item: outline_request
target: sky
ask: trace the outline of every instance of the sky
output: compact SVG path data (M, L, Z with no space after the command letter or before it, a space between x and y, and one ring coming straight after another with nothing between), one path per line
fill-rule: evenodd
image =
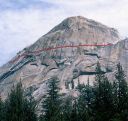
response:
M32 44L45 34L56 25L58 24L64 19L71 16L83 16L90 19L93 19L106 25L110 27L117 28L122 38L124 38L128 36L128 13L128 0L0 0L0 66L1 66L7 62L13 57L21 50L26 47Z

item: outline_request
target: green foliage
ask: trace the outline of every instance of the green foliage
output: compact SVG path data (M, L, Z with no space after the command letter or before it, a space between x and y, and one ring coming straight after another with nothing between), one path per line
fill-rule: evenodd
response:
M73 104L70 117L70 121L78 121L78 116L77 103L76 99L74 99L72 103Z
M0 121L4 121L5 119L4 107L4 103L1 99L1 96L0 98Z
M112 81L108 80L101 68L99 63L98 62L96 69L96 73L94 86L90 86L89 81L89 79L87 85L81 84L79 84L77 88L79 92L79 95L77 99L73 99L72 97L68 98L65 102L57 103L60 105L63 103L63 110L61 107L61 117L59 121L127 121L128 119L128 87L126 82L124 73L122 68L120 64L117 65L117 71L115 75L116 80L112 83ZM43 103L49 105L54 100L50 101L52 99L51 98L47 98ZM51 121L51 117L56 117L56 116L53 112L51 113L55 115L48 115L49 119L45 120L46 121ZM52 111L53 109L49 106L48 110ZM50 90L48 91L48 95L50 95ZM54 112L56 112L57 109L54 108ZM58 99L60 99L58 94ZM48 114L47 112L44 114ZM54 92L53 89L52 92ZM51 87L49 88L52 89ZM47 103L50 102L49 104Z
M123 121L124 120L128 120L128 86L127 84L125 75L121 65L120 66L120 62L117 66L117 71L115 75L116 81L115 79L115 83L116 87L114 91L115 91L116 97L116 101L117 99L116 104L117 108L116 109L117 113L119 113Z
M70 121L71 116L72 112L72 107L73 97L70 96L66 98L63 102L62 108L63 118L64 121Z
M13 90L11 90L11 92L5 102L6 106L6 111L5 115L6 117L5 121L28 121L32 120L30 121L35 121L37 120L35 112L35 106L33 102L31 101L33 100L28 100L28 99L24 97L23 93L22 84L21 83L17 84L16 89L15 86Z
M24 115L25 121L37 121L37 116L35 112L36 112L36 105L37 105L34 99L33 98L32 96L30 99L25 99L24 104L24 111L25 111Z
M42 116L41 120L50 121L59 121L59 120L61 117L61 112L60 114L61 110L61 106L60 108L61 101L59 91L60 91L59 84L59 80L56 78L54 78L48 81L48 89L46 94L43 100L42 105L42 113L41 118Z
M36 105L37 105L34 99L30 94L28 99L24 96L24 92L21 83L18 84L11 92L8 97L4 102L0 100L0 121L38 121L36 120L43 121L128 121L128 87L125 76L124 72L121 65L119 64L117 65L117 69L115 75L115 80L113 81L108 79L102 70L100 65L98 62L96 69L95 81L93 86L90 85L90 81L88 78L88 82L85 86L85 84L79 84L76 89L79 93L78 97L77 98L70 95L62 97L62 95L60 95L59 80L56 78L50 79L47 84L47 92L45 96L43 97L42 106L41 116L38 119L35 112L36 112Z
M91 117L92 113L92 107L91 107L93 103L94 99L93 101L94 97L94 95L92 86L90 86L89 81L89 79L87 85L81 84L83 85L78 85L79 89L78 87L80 94L78 98L78 116L80 120L81 118L81 121L85 121L86 120L91 121L92 115Z
M118 107L120 111L128 107L127 103L126 102L128 99L128 93L127 82L126 81L124 72L120 64L117 65L117 70L116 75L115 75L118 86L117 90L118 92L118 103L119 101Z
M112 85L106 76L102 73L101 69L100 64L97 64L96 72L97 72L95 80L94 93L95 97L93 110L95 114L95 120L98 121L102 120L103 121L107 121L111 118L113 109L113 98L112 89Z

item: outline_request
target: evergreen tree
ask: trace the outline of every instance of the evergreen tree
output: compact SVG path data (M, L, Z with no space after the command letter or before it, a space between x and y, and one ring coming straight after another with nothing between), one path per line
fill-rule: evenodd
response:
M64 99L63 104L62 112L63 116L63 120L66 121L71 121L72 110L73 106L72 101L73 103L73 97L72 96L68 96L68 97Z
M46 94L42 103L42 111L41 120L48 121L60 121L61 119L61 101L59 91L60 91L59 84L59 80L56 78L54 78L48 81L48 89Z
M122 120L128 120L128 114L127 116L128 112L128 85L127 84L125 75L121 65L120 66L120 62L117 66L117 71L115 75L116 81L115 82L117 86L116 90L117 94L117 102L118 100L117 105L117 112L120 113L121 113Z
M112 117L113 103L112 87L112 85L105 75L103 73L101 70L100 64L98 62L97 66L96 71L97 72L95 80L96 81L94 85L95 85L94 88L95 99L94 104L95 117L96 119L94 120L98 121L102 120L103 121L107 121Z
M118 107L118 85L116 80L114 80L113 85L113 108L115 113L117 113Z
M82 84L78 85L78 89L80 94L78 98L78 112L79 116L78 114L79 119L81 119L81 121L87 121L85 120L91 121L92 119L92 104L94 100L94 97L92 85L91 87L89 83L89 78L88 81L87 85Z
M70 117L70 121L78 121L78 111L77 106L78 108L77 104L77 100L75 98L72 103L73 103L72 108L71 114Z
M0 121L5 121L4 112L4 103L1 98L0 96Z
M37 121L37 116L35 112L36 112L36 104L37 106L36 102L32 96L28 99L25 99L24 102L23 110L25 111L24 116L25 121Z
M20 83L18 83L15 89L15 86L14 89L11 90L11 92L5 102L6 106L6 112L5 117L6 115L6 121L31 121L29 120L33 121L37 121L36 120L35 108L34 110L32 106L31 108L32 105L30 101L24 97L23 93L22 84Z
M15 89L14 88L13 86L13 91L12 89L10 94L11 95L9 95L7 100L6 101L6 106L7 110L6 115L6 121L22 121L23 119L23 90L21 88L21 82L20 85L19 83Z

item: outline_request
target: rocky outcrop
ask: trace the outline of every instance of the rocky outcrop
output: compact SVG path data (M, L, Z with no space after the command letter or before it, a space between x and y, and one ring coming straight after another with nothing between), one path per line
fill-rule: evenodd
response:
M106 74L109 78L113 79L113 74L117 63L120 61L123 66L128 78L128 71L127 73L128 67L128 39L120 41L119 33L114 29L106 26L102 24L86 18L79 16L75 17L71 17L66 19L58 25L32 45L26 48L17 54L12 60L2 67L0 69L0 92L3 99L5 99L7 95L10 91L11 87L21 81L26 91L26 95L29 95L29 93L32 93L36 100L40 101L45 93L47 89L47 80L56 76L60 79L60 85L62 93L68 94L71 92L73 95L74 89L78 83L86 83L88 78L91 80L92 85L96 72L95 70L97 62L101 63L102 72ZM94 45L103 44L107 44L110 43L109 46L76 46L79 45L87 44ZM66 46L62 48L62 46Z

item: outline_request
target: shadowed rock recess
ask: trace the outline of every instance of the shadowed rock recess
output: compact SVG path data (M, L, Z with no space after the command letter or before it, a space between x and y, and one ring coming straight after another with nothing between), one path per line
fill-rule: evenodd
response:
M120 62L125 70L128 80L128 39L122 40L120 38L117 30L106 26L93 20L89 19L80 16L72 17L68 18L63 21L49 32L40 38L35 43L21 51L9 62L0 68L0 94L4 100L10 91L11 87L21 81L26 91L26 95L32 94L36 100L40 102L47 89L47 81L55 76L59 78L60 82L61 92L70 95L75 95L75 87L80 83L86 83L89 77L92 85L94 79L94 75L96 74L95 70L97 62L100 62L102 70L106 75L111 79L115 78L113 76L115 69L117 63ZM39 50L46 48L54 48L60 46L70 46L86 44L107 44L110 43L112 44L108 46L92 46L74 47L60 48L51 50L36 52ZM36 53L32 53L35 51Z

